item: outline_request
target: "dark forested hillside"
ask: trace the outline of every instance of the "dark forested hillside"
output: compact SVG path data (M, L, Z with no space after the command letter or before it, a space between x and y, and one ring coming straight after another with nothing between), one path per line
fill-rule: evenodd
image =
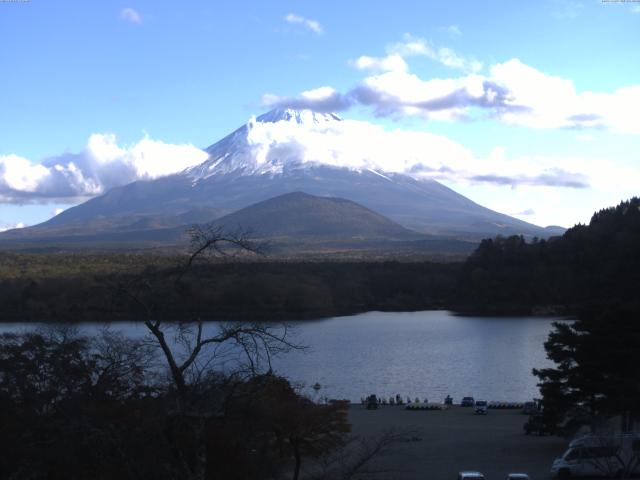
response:
M177 257L147 258L151 265L144 266L144 256L131 256L132 265L128 270L115 258L103 255L87 258L87 270L83 272L73 267L74 262L61 256L58 263L39 265L39 256L24 257L12 254L14 269L20 267L24 272L0 277L0 321L75 321L135 319L143 315L136 303L121 293L120 286L143 282L147 287L145 292L157 306L158 315L165 319L186 320L199 317L205 319L231 319L246 318L262 320L310 318L375 310L414 310L446 307L455 289L455 282L460 264L420 262L411 263L381 262L205 262L193 268L177 289L175 282L179 264ZM75 257L75 262L83 262L82 257Z
M602 210L594 214L589 225L578 225L570 229L562 236L544 240L535 240L529 243L519 236L484 240L465 263L461 273L458 300L465 310L520 313L552 311L576 312L581 306L591 303L629 304L636 301L637 289L640 284L640 198L634 198L615 207Z

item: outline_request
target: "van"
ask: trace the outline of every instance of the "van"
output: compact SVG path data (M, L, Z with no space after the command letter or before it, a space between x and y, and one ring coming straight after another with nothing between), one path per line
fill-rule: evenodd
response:
M562 456L554 460L551 469L551 478L566 479L573 477L621 477L627 475L640 474L640 434L599 435L591 435L579 438L572 441Z
M479 400L475 402L474 411L474 413L478 415L486 415L488 412L488 405L486 401L483 400Z

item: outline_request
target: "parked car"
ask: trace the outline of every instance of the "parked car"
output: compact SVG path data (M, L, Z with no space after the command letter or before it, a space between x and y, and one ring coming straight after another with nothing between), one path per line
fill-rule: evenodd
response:
M474 409L474 413L478 415L486 415L488 412L488 406L487 401L481 400L479 400L475 402Z
M474 406L475 402L473 397L467 396L468 397L463 397L463 398L460 405L463 407L470 407Z
M529 480L529 478L528 474L522 473L509 473L506 478L506 480Z
M463 471L458 473L458 480L485 480L485 478L483 474L479 472L475 471Z

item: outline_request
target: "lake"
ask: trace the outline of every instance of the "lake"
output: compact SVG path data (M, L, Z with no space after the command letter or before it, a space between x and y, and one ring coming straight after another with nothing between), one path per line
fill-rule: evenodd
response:
M310 347L304 352L292 352L274 361L274 370L286 376L310 396L357 400L371 393L386 397L396 394L441 402L448 393L457 401L467 395L491 401L525 401L539 396L536 379L530 370L552 365L546 357L543 345L552 327L551 323L562 319L547 317L460 317L446 311L424 311L420 312L370 312L352 316L295 322L294 341ZM145 335L145 328L140 322L111 323L111 328L136 337ZM34 328L34 324L0 324L0 332ZM82 323L79 327L83 333L96 332L105 325ZM317 381L321 387L317 392L311 388ZM215 322L209 322L209 328L215 328Z

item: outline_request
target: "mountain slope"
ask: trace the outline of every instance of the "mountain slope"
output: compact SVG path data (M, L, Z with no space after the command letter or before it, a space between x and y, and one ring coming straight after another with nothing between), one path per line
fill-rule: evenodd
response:
M266 200L242 209L219 219L214 223L229 229L248 228L256 237L312 237L316 239L323 237L343 238L356 237L363 239L416 239L422 236L403 227L376 213L354 202L340 198L322 198L299 192L294 192Z
M266 153L258 148L252 137L259 125L275 124L274 128L299 126L302 131L321 132L335 127L341 120L337 115L287 109L271 111L251 121L206 149L209 154L208 160L181 173L150 181L140 181L117 188L66 211L42 224L16 232L4 233L0 238L83 234L87 232L123 232L137 229L136 224L156 225L160 228L181 225L180 219L192 212L206 212L201 216L191 215L194 221L203 222L231 213L250 205L291 192L304 192L314 196L344 198L360 204L410 229L429 234L470 239L517 234L544 238L556 233L483 207L434 180L417 180L407 175L353 167L349 159L333 158L334 164L312 161L293 151L282 152L275 148ZM399 159L405 154L397 152Z

